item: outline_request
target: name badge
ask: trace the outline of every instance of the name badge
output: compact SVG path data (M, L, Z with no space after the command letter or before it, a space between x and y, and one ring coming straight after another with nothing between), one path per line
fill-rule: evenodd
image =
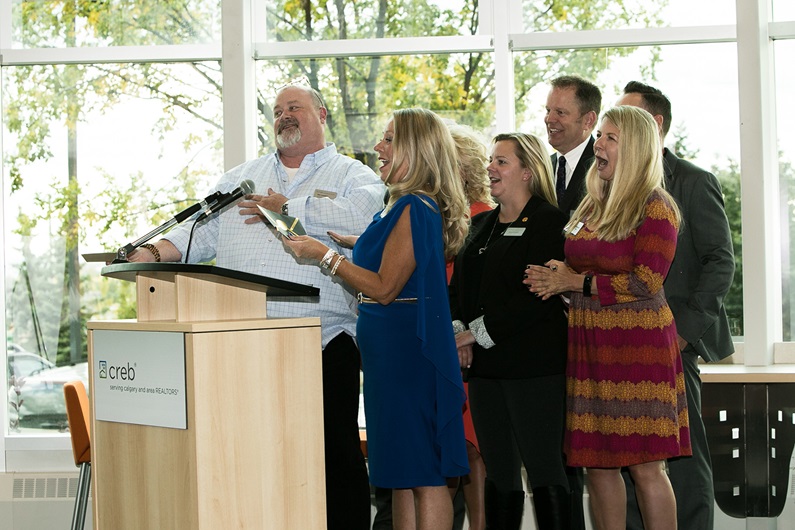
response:
M336 198L337 194L336 192L317 189L316 189L313 196L315 198L327 198L332 199L332 200Z
M525 227L509 227L505 232L503 235L507 237L517 237L523 235L525 231Z
M579 222L571 231L570 233L573 235L576 235L581 229L584 225L584 222Z

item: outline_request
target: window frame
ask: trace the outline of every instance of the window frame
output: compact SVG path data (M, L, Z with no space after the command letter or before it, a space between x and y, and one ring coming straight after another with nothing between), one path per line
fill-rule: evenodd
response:
M795 21L770 22L772 15L768 0L736 0L737 25L725 25L571 32L522 33L517 27L521 20L521 0L481 0L481 31L475 36L428 37L277 43L265 42L255 17L260 0L223 0L221 9L223 42L203 45L146 46L56 49L14 49L11 45L11 0L0 0L0 67L28 64L72 63L222 61L224 90L224 165L227 170L256 156L256 104L254 76L256 60L361 55L386 55L432 53L491 52L494 56L497 128L510 131L515 123L513 108L513 52L543 49L737 42L738 48L739 95L742 189L745 270L755 272L744 277L745 342L737 345L746 365L768 365L781 360L795 361L795 343L782 343L780 233L774 85L775 73L772 66L773 40L795 38ZM6 405L0 408L2 426L0 471L36 471L73 470L68 435L8 436ZM3 297L0 318L5 331L5 301ZM4 219L0 218L0 228L5 239ZM5 361L0 369L8 381ZM0 266L5 270L5 255L1 255ZM54 453L42 459L42 451ZM5 293L4 274L0 281ZM0 180L0 190L4 192L4 182Z

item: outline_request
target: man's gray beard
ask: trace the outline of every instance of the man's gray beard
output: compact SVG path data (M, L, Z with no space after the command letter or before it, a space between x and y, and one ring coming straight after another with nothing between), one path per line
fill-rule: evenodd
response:
M295 127L290 130L284 131L276 135L276 144L277 148L282 149L290 148L298 143L301 139L301 132L299 128Z

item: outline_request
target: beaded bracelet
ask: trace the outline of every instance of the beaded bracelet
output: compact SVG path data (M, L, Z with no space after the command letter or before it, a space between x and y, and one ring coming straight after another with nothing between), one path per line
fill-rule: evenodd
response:
M160 262L161 258L159 250L155 245L148 243L140 245L142 249L143 248L144 248L148 250L152 253L154 257L156 262Z
M339 255L339 257L330 272L332 276L336 274L337 269L342 261L346 260L346 257L343 255Z

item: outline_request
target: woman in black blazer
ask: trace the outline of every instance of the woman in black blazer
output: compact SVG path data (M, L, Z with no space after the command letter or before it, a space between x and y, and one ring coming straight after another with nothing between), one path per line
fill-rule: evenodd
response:
M551 259L563 259L563 230L568 218L556 207L555 188L550 159L543 144L535 136L520 133L500 134L494 140L489 171L492 195L499 205L495 210L473 217L468 241L457 257L450 287L450 302L462 368L468 373L472 414L487 472L486 495L487 528L518 529L521 525L524 496L520 468L524 464L532 490L538 529L568 528L570 524L570 498L562 454L565 411L565 376L567 325L563 304L559 296L543 301L528 291L522 283L527 264L542 264Z

